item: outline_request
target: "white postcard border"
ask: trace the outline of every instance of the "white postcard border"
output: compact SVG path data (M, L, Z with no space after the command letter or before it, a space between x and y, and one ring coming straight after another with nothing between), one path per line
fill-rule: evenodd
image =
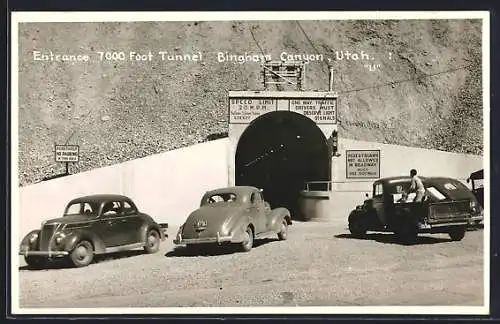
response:
M10 112L11 134L11 215L17 215L19 207L18 154L18 122L18 24L30 22L98 22L190 21L281 20L359 20L363 19L376 20L393 19L397 20L414 19L479 19L483 20L482 33L483 112L484 147L483 145L484 183L485 188L490 188L490 40L490 20L488 11L395 11L297 12L150 12L28 12L14 11L11 15L11 108ZM17 248L20 241L19 232L19 221L17 217L11 217L11 296L12 314L42 314L46 315L61 314L193 314L410 314L489 315L490 301L490 199L488 193L485 197L484 214L484 273L484 306L401 306L309 307L184 307L148 308L21 308L19 304L19 261Z

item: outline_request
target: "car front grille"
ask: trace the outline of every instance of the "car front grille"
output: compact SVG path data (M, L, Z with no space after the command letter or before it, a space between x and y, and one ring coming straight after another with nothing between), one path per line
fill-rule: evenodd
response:
M55 233L58 226L58 224L48 224L43 226L40 233L39 244L39 250L42 251L47 251L49 250L51 241Z

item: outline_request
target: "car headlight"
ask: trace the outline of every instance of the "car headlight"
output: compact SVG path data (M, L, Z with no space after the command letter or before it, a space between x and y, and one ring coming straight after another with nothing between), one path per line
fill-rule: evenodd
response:
M66 236L66 235L62 233L60 234L55 238L55 242L57 245L61 244Z
M476 202L474 201L470 201L470 209L473 213L476 212L477 208L476 207Z
M30 237L29 239L29 243L31 244L35 243L38 237L38 234L37 233L33 233Z

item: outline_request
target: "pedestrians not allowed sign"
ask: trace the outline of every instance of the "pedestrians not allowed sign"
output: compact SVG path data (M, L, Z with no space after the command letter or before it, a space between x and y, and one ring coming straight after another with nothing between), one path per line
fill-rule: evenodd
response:
M78 162L79 160L79 146L77 145L55 145L55 161L58 162Z
M380 178L380 150L346 150L346 178L351 179L361 179Z

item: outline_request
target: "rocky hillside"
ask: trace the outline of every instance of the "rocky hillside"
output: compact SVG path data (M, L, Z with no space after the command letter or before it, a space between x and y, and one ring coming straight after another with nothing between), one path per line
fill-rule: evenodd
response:
M121 162L194 144L222 136L227 132L227 90L263 89L259 78L260 64L256 62L218 62L217 53L240 54L266 54L277 60L282 52L297 54L322 54L325 61L311 61L307 68L306 89L326 90L328 86L327 59L331 59L335 70L334 89L340 93L339 111L340 137L423 147L457 152L482 154L482 142L481 25L480 21L429 20L425 21L408 20L404 21L326 21L226 22L201 22L75 23L32 23L20 25L19 32L19 174L21 186L64 172L64 165L54 163L54 144L80 144L81 162L71 166L70 172L74 173ZM89 55L88 62L66 62L34 59L34 51L40 51L39 59L45 54ZM202 53L202 61L162 61L158 51L180 54ZM99 60L99 51L124 52L125 60ZM151 61L130 61L130 51L155 54ZM339 53L369 53L370 60L339 59ZM371 72L367 64L376 69Z

